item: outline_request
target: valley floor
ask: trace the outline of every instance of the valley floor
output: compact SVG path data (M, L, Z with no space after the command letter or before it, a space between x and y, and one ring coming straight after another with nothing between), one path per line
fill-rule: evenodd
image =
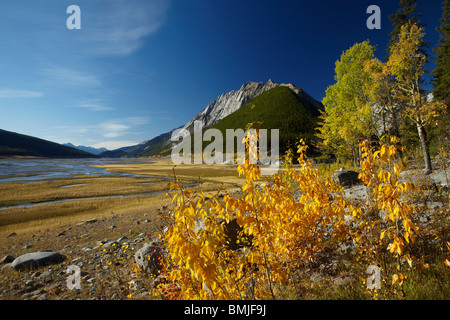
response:
M161 191L157 194L141 197L120 197L112 199L81 200L64 203L53 203L22 208L18 207L0 210L0 258L11 256L0 264L0 299L34 300L51 299L100 299L105 300L128 299L155 299L152 278L142 274L134 263L134 254L146 244L156 241L167 225L169 213L172 209L171 196L167 191L168 179L173 179L173 169L176 176L192 186L201 181L203 190L213 193L221 189L237 191L242 183L234 166L210 166L174 167L166 160L161 160L155 165L110 166L107 170L143 175L135 177L83 177L22 184L12 183L0 184L2 197L0 207L14 206L24 202L38 204L43 201L97 197L115 194L129 195ZM354 284L359 281L355 269L360 268L344 246L340 252L325 253L320 262L298 271L296 285L286 290L282 299L366 299L371 298L364 291L354 289ZM409 298L422 299L424 292L430 291L432 299L450 299L449 268L432 266L428 272L430 279L422 279L417 293ZM5 266L6 262L23 254L47 250L62 253L67 259L61 263L23 271L17 271ZM438 199L428 199L425 204L427 210L421 220L424 227L431 225L440 214L448 215L448 199L446 204ZM70 290L67 283L69 275L66 270L72 265L79 266L81 271L81 289ZM346 196L360 201L364 196L363 186L358 185L345 189ZM443 172L436 172L437 177L444 178Z

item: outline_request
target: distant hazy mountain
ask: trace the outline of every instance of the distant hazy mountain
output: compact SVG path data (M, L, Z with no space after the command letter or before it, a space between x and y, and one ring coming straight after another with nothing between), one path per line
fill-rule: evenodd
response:
M171 130L170 132L164 133L150 140L144 142L139 145L131 152L130 152L128 156L133 157L143 157L154 156L158 155L169 154L172 146L170 142L171 137L173 131L181 128L182 127Z
M200 112L186 124L178 129L183 128L192 133L199 129L194 127L194 121L201 121L204 129L217 123L228 116L234 113L247 103L258 97L263 93L278 87L283 87L290 90L281 90L283 95L295 96L297 101L307 110L306 118L309 118L310 112L315 116L320 112L317 110L323 110L323 105L301 89L291 84L277 84L269 80L267 83L250 81L241 86L239 90L234 90L223 94L210 103ZM170 140L172 133L175 129L154 138L138 145L133 151L129 152L129 157L136 157L162 155L169 154L173 144ZM278 108L278 102L283 100L279 100L270 102L263 108ZM304 116L298 107L296 114L299 122ZM281 114L273 111L270 115L280 120ZM296 134L296 132L292 132L291 135ZM245 125L240 127L244 129ZM230 129L235 128L232 125Z
M84 146L80 145L76 146L71 143L65 143L64 146L67 146L78 149L79 150L85 151L93 154L98 155L103 152L108 151L108 149L104 148L97 148L86 146Z
M30 156L41 157L64 158L79 158L98 157L90 153L67 146L34 137L8 131L2 130L0 128L0 156Z
M132 157L131 153L140 148L140 146L148 142L146 141L136 145L124 147L122 147L118 149L112 150L108 150L100 153L99 156L105 158L117 158L128 157Z

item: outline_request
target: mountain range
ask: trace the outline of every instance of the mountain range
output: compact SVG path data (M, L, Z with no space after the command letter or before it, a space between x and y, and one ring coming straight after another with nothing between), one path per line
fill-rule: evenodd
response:
M70 147L80 150L91 153L95 155L99 155L100 153L108 151L108 149L104 148L97 148L86 146L80 145L76 146L71 143L66 143L62 145Z
M210 103L187 123L179 128L175 128L152 139L141 143L126 150L119 149L100 154L100 156L135 157L164 156L169 154L173 145L170 139L174 130L183 129L192 134L200 129L194 127L194 123L201 122L203 130L215 126L231 129L245 128L246 124L251 121L260 121L264 124L261 128L271 129L282 128L280 147L282 153L286 149L281 146L287 143L294 144L296 139L303 135L311 136L315 128L316 119L320 112L319 110L324 110L323 105L301 89L290 83L286 84L277 84L269 79L266 83L250 81L242 85L239 90L235 90L222 94ZM255 105L253 112L258 116L253 119L247 116L243 116L243 111L235 113L244 106ZM237 121L233 117L228 119L225 126L220 123L233 114L241 120ZM289 113L289 120L286 124L286 117ZM249 115L247 108L242 109Z
M249 122L259 122L259 129L280 129L280 155L284 153L288 146L293 147L300 137L311 141L314 135L318 116L324 109L323 105L301 89L290 83L286 84L277 84L270 80L265 83L250 81L242 85L239 90L234 90L220 95L184 125L139 144L112 150L82 146L76 146L70 143L63 145L41 139L7 131L0 129L0 156L11 156L15 155L26 156L73 158L84 157L108 157L112 158L133 157L165 156L169 155L174 144L171 140L172 133L178 129L184 129L191 134L200 130L200 126L194 127L194 124L201 124L201 129L215 128L220 130L224 135L226 129L244 129Z
M26 156L52 158L92 158L97 156L92 154L69 146L65 146L60 144L34 137L0 129L0 156L4 156L8 157L13 156Z

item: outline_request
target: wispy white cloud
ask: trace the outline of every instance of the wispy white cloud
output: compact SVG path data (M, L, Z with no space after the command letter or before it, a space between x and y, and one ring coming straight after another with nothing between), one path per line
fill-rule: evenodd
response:
M142 133L137 131L137 128L148 123L150 119L143 117L127 117L129 118L117 119L113 119L91 125L66 125L56 126L51 129L53 133L57 132L59 137L64 137L59 139L64 142L84 141L78 144L91 145L86 141L91 141L92 147L104 147L111 150L126 146L134 145L140 142L130 140L135 136Z
M99 124L99 128L102 132L102 136L108 138L114 138L122 136L126 134L127 134L127 132L131 127L122 123L120 123L116 121L110 121Z
M103 137L108 138L115 138L129 134L133 133L129 130L136 126L143 125L148 123L148 119L143 117L130 117L128 118L111 120L101 123L97 126L100 130Z
M81 71L75 69L64 67L58 66L56 67L47 68L43 70L46 75L50 77L58 83L63 85L80 86L100 86L101 82L98 77L90 73Z
M0 98L37 98L45 96L40 92L24 90L11 90L7 89L5 90L0 90Z
M66 125L64 126L57 126L53 127L54 129L62 135L70 135L74 136L74 135L78 136L86 134L90 132L92 128L92 126L82 126L84 125L76 126L70 126Z
M148 0L144 1L130 0L113 0L108 2L108 6L102 6L101 11L93 22L87 39L93 45L89 46L94 53L110 55L127 55L132 53L139 49L144 43L144 38L154 33L164 24L169 4L169 0Z
M85 104L77 105L79 106L77 107L89 109L93 111L108 111L113 110L113 108L99 104L93 103L89 103Z

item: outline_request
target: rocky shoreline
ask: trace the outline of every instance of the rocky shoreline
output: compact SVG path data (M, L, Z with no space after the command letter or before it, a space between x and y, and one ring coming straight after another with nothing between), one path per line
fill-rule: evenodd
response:
M168 217L171 207L163 206L154 212L146 212L131 214L115 214L99 219L95 218L56 228L30 233L12 232L0 240L0 300L58 300L73 299L88 300L155 299L153 289L161 278L157 276L164 258L164 249L160 246L158 234L163 234L168 222ZM342 244L340 252L324 255L316 265L299 271L302 278L306 278L311 283L327 281L337 286L347 285L356 281L356 274L348 271L338 272L342 268L347 269L348 263L346 256L349 248ZM414 218L422 227L427 227L442 210L446 210L442 203L428 197ZM356 182L350 186L346 186L344 191L347 198L364 203L367 192L362 184ZM442 172L438 172L430 178L441 188L447 188ZM426 191L433 196L434 190ZM77 276L78 283L74 280Z
M150 299L149 290L152 286L153 278L146 276L145 266L139 266L135 258L135 254L150 244L158 241L158 234L164 229L168 210L164 205L158 212L129 215L111 215L111 217L100 219L92 219L56 230L39 232L35 234L20 234L12 233L8 235L6 247L1 248L0 265L0 300L42 300L79 299L83 300L98 299L105 300L128 299ZM70 285L79 274L79 287ZM74 271L78 271L78 275Z

